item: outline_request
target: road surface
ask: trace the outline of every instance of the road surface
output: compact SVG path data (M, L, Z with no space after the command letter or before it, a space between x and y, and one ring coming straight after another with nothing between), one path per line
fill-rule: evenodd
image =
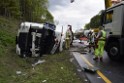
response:
M97 68L98 70L94 73L86 71L81 71L85 73L87 77L91 82L92 83L124 83L124 62L117 62L111 61L107 55L106 51L105 53L104 51L103 62L97 61L97 62L93 60L93 56L95 56L91 53L89 53L85 51L86 52L80 51L80 50L84 49L86 42L84 44L83 42L79 43L79 41L74 41L73 46L70 50L70 51L73 55L76 60L82 69L84 68L82 67L88 66ZM86 50L88 51L87 47Z

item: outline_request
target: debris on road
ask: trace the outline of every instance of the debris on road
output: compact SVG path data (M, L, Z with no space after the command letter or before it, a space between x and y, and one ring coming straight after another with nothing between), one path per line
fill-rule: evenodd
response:
M83 71L81 69L77 69L78 73L79 72Z
M110 71L105 71L105 73L109 74L113 73Z
M74 58L70 58L70 62L73 62Z
M20 75L24 76L28 74L21 71L16 71L16 75ZM14 78L16 77L14 76L13 76Z
M41 64L45 62L45 60L38 60L36 63L32 64L32 67L34 67L39 64Z
M84 42L79 42L80 44L84 44Z
M43 80L42 83L44 83L48 80Z
M17 76L18 75L22 74L22 72L20 71L16 71Z
M86 79L83 81L87 82L89 80Z
M100 77L96 77L100 79L102 78Z
M60 68L63 69L63 67Z
M89 72L92 73L97 73L95 72L99 69L95 67L84 66L86 67L83 67L83 71Z

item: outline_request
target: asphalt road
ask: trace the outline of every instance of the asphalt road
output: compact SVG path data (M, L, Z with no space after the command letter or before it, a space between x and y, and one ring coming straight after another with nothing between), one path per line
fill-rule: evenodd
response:
M116 62L109 59L109 57L108 57L106 52L104 52L103 58L103 62L97 61L97 62L93 60L93 56L95 56L91 53L86 52L85 54L83 51L76 50L78 49L76 48L83 49L85 47L86 43L87 42L83 43L79 43L79 41L74 41L73 46L70 50L77 61L83 70L83 67L87 67L87 66L91 68L92 69L97 68L95 69L99 69L94 73L87 71L82 71L86 74L87 78L92 82L90 83L124 83L124 62ZM87 48L86 50L88 50Z

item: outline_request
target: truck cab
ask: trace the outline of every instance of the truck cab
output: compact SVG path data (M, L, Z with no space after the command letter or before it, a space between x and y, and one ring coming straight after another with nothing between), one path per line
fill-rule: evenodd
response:
M113 60L118 60L122 59L123 56L121 55L124 55L124 1L121 2L113 6L106 9L102 14L102 26L104 26L107 33L107 35L105 49L107 52L109 57Z
M19 56L24 57L30 56L33 57L41 56L46 53L49 53L53 46L55 42L54 40L55 38L55 30L56 26L54 24L48 23L41 23L43 24L39 23L25 22L23 22L20 24L20 28L18 29L18 33L16 37L16 52Z

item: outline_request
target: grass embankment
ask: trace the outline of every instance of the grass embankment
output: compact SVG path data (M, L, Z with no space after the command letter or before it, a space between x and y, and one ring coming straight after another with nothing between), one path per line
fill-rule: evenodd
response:
M69 61L69 57L67 52L59 53L54 55L50 55L43 57L41 57L41 59L45 59L47 61L43 63L36 66L34 71L31 65L33 58L24 59L17 56L15 52L15 38L17 31L18 25L18 21L17 21L13 19L8 19L0 17L0 83L40 83L44 82L49 83L81 83L81 81L76 74L76 70L74 66ZM19 75L16 74L16 71L20 71L23 72Z

